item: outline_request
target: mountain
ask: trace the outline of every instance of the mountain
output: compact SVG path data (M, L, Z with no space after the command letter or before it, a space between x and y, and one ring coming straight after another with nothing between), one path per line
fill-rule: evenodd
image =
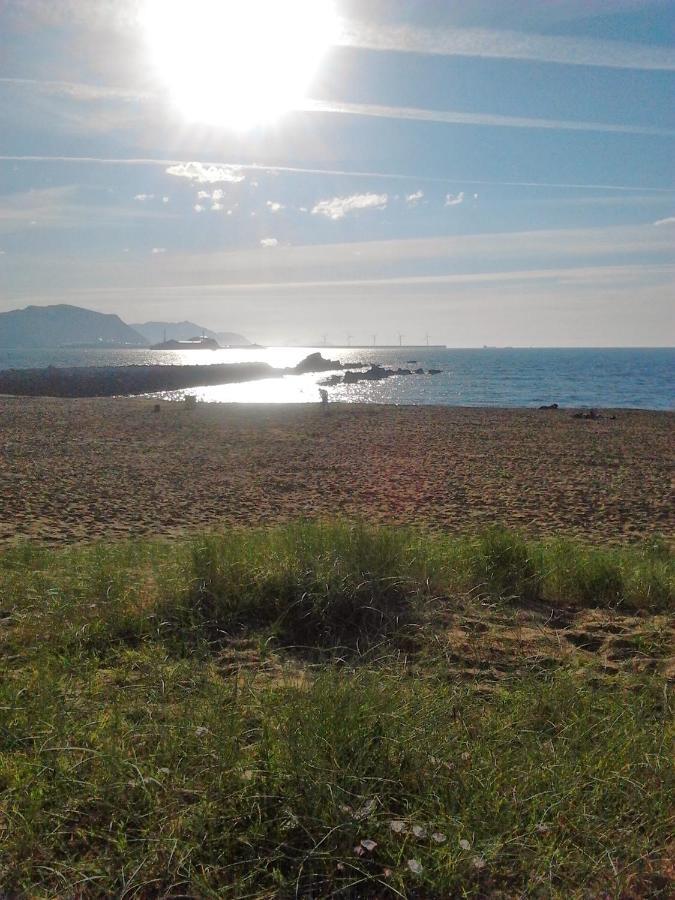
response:
M222 347L231 346L246 346L251 343L240 334L228 332L216 332L189 321L177 322L179 323L161 322L149 322L138 324L133 324L131 327L144 337L149 343L154 344L170 340L176 340L181 341L203 336L216 340Z
M75 306L63 304L43 307L33 306L0 314L0 348L41 348L88 344L145 346L147 342L143 336L124 323L116 314L103 314Z

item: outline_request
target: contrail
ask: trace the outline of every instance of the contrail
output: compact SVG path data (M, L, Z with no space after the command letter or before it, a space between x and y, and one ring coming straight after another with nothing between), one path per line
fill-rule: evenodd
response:
M423 27L375 25L354 21L343 21L340 45L373 50L414 53L432 55L521 60L535 62L635 70L675 71L675 52L671 47L657 46L629 42L601 40L591 38L543 35L504 30L441 27L432 29Z
M112 166L165 167L195 163L205 166L223 167L258 174L278 174L332 176L336 177L415 181L425 183L528 188L536 189L591 190L664 194L675 194L675 187L652 187L623 185L556 182L510 181L419 175L411 173L395 173L313 168L243 163L229 161L150 158L119 158L54 155L0 155L0 163L55 163Z
M434 123L482 126L613 133L675 137L675 130L653 127L569 120L560 120L453 111L431 110L426 109L323 101L309 101L302 108L309 111L335 113L369 117L410 120Z

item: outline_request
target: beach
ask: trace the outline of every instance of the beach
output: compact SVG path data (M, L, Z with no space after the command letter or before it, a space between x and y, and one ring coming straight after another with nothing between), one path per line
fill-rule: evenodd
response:
M658 535L672 535L674 520L670 496L674 413L624 410L603 411L597 421L575 419L571 410L509 410L476 408L333 405L325 412L318 406L258 406L163 403L158 413L153 402L142 400L93 399L64 400L0 397L0 545L26 538L51 545L142 537L173 537L193 530L342 518L378 524L411 525L446 531L471 531L497 522L536 536L567 535L602 544L632 542Z

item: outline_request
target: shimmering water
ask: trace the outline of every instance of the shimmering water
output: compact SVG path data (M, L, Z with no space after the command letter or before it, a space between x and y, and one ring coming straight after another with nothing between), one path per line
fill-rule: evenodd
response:
M48 366L158 364L204 364L265 361L276 367L293 366L315 349L322 351L323 355L347 363L378 363L392 368L416 366L443 370L436 376L396 376L380 382L366 382L327 388L331 401L392 404L527 407L557 402L561 406L633 407L647 409L672 409L675 396L675 349L488 349L412 350L404 348L400 350L367 349L277 348L211 351L86 350L0 351L0 368L23 368ZM180 399L188 392L207 402L304 403L319 401L318 387L327 374L278 378L242 384L197 388L160 395L170 399Z

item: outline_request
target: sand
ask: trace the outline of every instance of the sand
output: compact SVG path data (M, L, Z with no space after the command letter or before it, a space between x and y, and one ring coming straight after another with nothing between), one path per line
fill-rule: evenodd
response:
M634 541L656 534L672 536L674 520L670 498L675 414L633 411L604 412L601 421L573 420L570 411L506 410L428 407L332 406L326 416L319 406L248 406L204 404L190 410L182 404L163 403L158 415L150 402L138 400L67 400L0 397L0 546L24 537L51 544L144 536L173 536L198 528L264 524L339 516L389 524L411 524L447 530L470 530L496 522L537 534L567 534L600 543Z

